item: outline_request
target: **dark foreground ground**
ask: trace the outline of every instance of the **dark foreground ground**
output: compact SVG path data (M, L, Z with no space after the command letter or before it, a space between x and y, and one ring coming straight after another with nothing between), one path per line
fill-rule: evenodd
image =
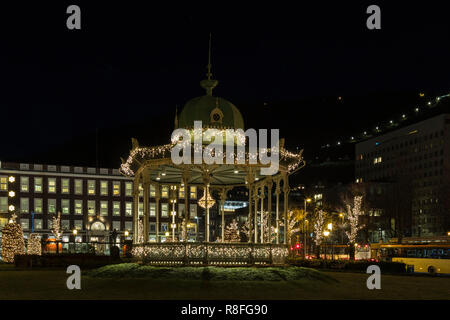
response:
M323 281L316 279L308 278L292 281L222 281L137 278L100 278L82 275L81 290L67 290L66 281L69 275L63 270L17 270L13 268L3 266L0 270L0 299L161 299L165 300L174 299L315 299L450 299L450 277L438 277L383 275L381 279L381 290L367 290L366 281L369 275L357 273L324 272L325 276L329 276L338 281Z

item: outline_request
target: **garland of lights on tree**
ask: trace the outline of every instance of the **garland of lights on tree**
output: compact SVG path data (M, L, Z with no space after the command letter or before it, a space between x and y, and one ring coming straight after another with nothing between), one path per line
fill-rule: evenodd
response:
M2 230L2 258L4 262L10 263L14 263L14 255L25 254L25 245L23 231L21 225L16 222L16 216L17 215L13 214L10 219L8 224L5 225Z
M364 225L359 223L359 217L363 215L364 214L361 207L362 207L362 196L355 196L353 206L352 206L348 204L347 207L347 213L348 225L350 229L351 230L345 231L345 232L349 240L349 244L354 244L356 242L356 238L359 231L360 230L364 227Z

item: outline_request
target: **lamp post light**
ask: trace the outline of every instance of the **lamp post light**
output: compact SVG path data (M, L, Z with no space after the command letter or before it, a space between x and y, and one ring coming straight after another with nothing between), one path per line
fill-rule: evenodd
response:
M306 223L309 221L306 219L307 213L307 203L311 202L313 200L310 198L305 198L304 201L304 215L303 232L304 236L303 253L303 259L307 258L306 257L306 247L307 249L306 242L307 239L306 234L307 230L306 227Z
M327 230L326 229L323 233L323 234L325 237L325 243L324 258L326 261L326 253L327 245L326 247L327 243L327 237L329 236L330 232Z

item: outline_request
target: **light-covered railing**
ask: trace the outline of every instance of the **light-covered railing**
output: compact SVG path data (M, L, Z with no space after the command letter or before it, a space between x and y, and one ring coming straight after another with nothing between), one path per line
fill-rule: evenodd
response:
M245 265L264 264L268 265L275 264L284 264L285 260L288 255L288 246L280 244L264 244L242 243L217 243L180 242L176 243L159 243L133 244L132 254L135 259L146 263L153 264L193 265L199 264L204 265Z

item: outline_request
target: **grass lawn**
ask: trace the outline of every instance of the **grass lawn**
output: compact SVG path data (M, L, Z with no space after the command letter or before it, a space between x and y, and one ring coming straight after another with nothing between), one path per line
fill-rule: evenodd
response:
M368 290L366 286L367 274L335 272L322 272L303 270L296 272L306 276L299 276L297 280L268 279L262 280L222 280L218 277L211 276L195 279L181 278L177 279L158 276L134 278L128 277L111 277L111 274L85 273L82 277L81 290L67 290L66 285L67 275L64 270L17 270L13 267L2 265L0 269L0 299L161 299L165 300L174 299L322 299L450 299L450 278L385 275L381 278L381 290ZM165 274L163 269L160 274Z

